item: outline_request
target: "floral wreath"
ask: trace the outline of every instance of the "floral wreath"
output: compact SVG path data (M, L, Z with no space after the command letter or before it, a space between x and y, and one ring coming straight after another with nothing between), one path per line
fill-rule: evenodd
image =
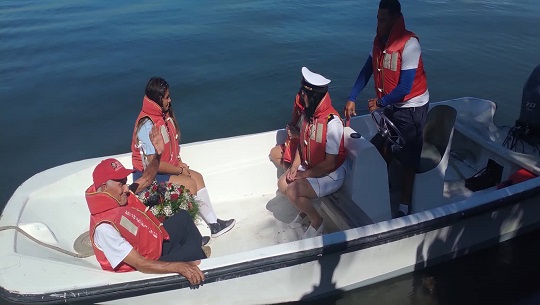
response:
M181 209L186 210L194 221L199 211L200 203L189 190L185 186L176 184L169 182L162 182L158 183L155 179L150 186L143 191L137 194L137 196L146 206L150 207L150 211L159 219L164 220L177 213Z

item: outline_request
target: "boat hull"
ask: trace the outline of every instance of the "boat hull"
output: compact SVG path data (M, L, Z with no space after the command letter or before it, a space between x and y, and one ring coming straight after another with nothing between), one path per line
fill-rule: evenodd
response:
M540 188L533 188L469 208L462 208L466 203L458 203L454 206L427 213L433 215L414 215L361 228L325 235L319 240L314 241L311 249L299 252L245 262L225 267L205 270L206 282L195 290L180 276L166 276L161 278L97 287L30 295L3 290L3 297L15 303L99 302L114 303L147 304L153 302L170 302L174 300L187 300L193 304L217 303L222 304L267 304L287 301L306 300L358 288L431 266L513 238L538 228L540 211ZM396 221L402 222L401 227L390 223ZM423 216L429 219L422 221L414 220ZM452 209L455 213L441 214ZM396 227L387 231L388 226Z
M327 202L325 198L315 202L327 221L333 222L333 228L322 236L304 240L298 238L300 234L287 227L296 212L282 195L276 193L276 179L279 174L266 156L270 147L283 140L284 130L188 144L182 147L184 158L205 175L205 181L218 215L237 218L235 229L211 242L213 257L201 261L200 267L207 278L202 286L192 288L186 279L179 275L157 275L134 272L118 274L101 270L94 257L78 258L59 253L36 244L18 231L6 229L0 232L0 296L10 302L24 304L46 304L70 302L123 303L141 304L178 301L195 304L266 304L311 299L372 284L458 257L537 229L540 224L540 177L500 189L492 188L476 192L465 191L463 197L443 198L430 209L399 218L370 221L347 226L347 221L339 222L340 214L327 212L336 202ZM91 182L92 169L102 158L97 158L68 164L37 174L19 187L6 206L0 219L0 228L23 227L39 240L66 249L72 249L73 241L88 229L88 212L84 202L84 191ZM538 173L539 158L504 150L481 128L475 134L468 116L456 123L453 146L460 149L467 148L476 153L477 165L492 157L505 166L503 177L520 167ZM359 167L358 175L367 175L364 181L387 180L385 164L366 157L368 152L376 151L367 140L376 130L370 123L369 117L358 117L354 123L365 144L351 145L363 151L349 150L348 163L358 159L367 163ZM356 180L342 192L364 190L354 206L369 213L369 208L385 207L384 213L371 213L377 217L390 213L388 190L360 187ZM483 100L466 98L442 103L460 109L470 110L472 104L479 104L479 112L491 120L494 112L494 104ZM214 165L207 162L217 152L224 161ZM368 171L364 169L376 163L384 170ZM349 223L360 215L347 210ZM129 154L115 156L127 165ZM464 174L470 164L461 163Z

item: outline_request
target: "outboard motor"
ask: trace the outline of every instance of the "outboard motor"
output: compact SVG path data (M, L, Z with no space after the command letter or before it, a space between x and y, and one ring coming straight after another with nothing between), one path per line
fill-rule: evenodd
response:
M519 146L521 147L520 152L525 152L524 142L532 146L535 151L540 154L540 64L533 71L525 84L523 91L520 115L514 127L512 127L503 143L504 146L512 150L517 151Z
M528 129L531 136L536 137L540 137L540 65L538 65L531 74L526 83L523 90L522 100L520 116L516 123L526 127Z

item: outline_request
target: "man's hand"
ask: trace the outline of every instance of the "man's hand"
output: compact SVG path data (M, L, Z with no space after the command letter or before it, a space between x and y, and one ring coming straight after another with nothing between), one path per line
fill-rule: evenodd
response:
M293 164L287 171L286 174L286 181L287 183L291 183L295 181L296 179L297 170L298 166L295 167Z
M205 279L204 275L197 265L199 265L201 261L195 261L191 262L179 262L175 263L175 266L176 272L183 276L189 281L191 285L199 285Z
M162 274L167 273L177 273L185 277L189 281L191 285L199 285L205 278L203 273L198 267L200 260L189 262L167 262L147 259L141 255L134 249L132 249L123 261L124 262L132 266L137 270L144 273Z
M356 116L355 107L355 102L348 100L345 106L344 110L344 114L347 120L349 120L352 116Z
M156 153L156 154L160 155L163 153L165 144L163 138L159 129L156 125L154 125L149 135L151 141L153 146L154 146Z
M297 171L295 176L295 180L298 180L304 178L308 178L307 173L306 171Z
M379 108L376 103L377 103L378 98L377 100L377 98L372 98L374 99L369 99L368 102L368 109L370 113L377 109L378 108Z

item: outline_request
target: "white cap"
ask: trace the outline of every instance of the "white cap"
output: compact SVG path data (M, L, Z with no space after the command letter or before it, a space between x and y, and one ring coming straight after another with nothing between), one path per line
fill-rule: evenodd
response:
M302 74L306 82L307 82L312 85L323 87L321 86L326 86L332 81L328 79L319 74L315 73L311 71L307 68L306 67L302 67Z

